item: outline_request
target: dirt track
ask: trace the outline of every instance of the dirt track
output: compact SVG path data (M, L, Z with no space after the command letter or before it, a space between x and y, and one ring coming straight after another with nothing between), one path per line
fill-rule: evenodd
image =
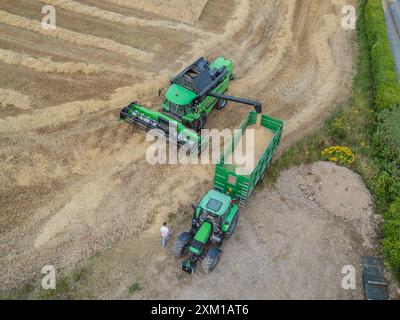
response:
M213 166L149 166L145 159L146 144L144 134L116 121L120 107L135 99L157 109L159 105L157 89L168 85L169 77L199 56L215 57L222 54L234 60L235 72L241 78L230 86L230 94L262 100L266 112L287 121L283 148L319 124L324 115L345 100L351 86L353 54L352 40L354 33L341 29L339 16L341 7L349 2L342 0L321 1L235 0L209 0L204 7L192 9L182 23L166 11L162 17L157 10L123 7L124 0L44 1L57 5L57 32L43 31L40 26L42 0L14 0L0 2L0 160L2 165L0 191L1 217L0 232L0 262L2 290L22 282L46 264L54 264L59 268L70 267L75 263L122 240L135 236L144 237L154 234L159 225L172 212L183 211L211 187ZM236 128L250 109L231 104L226 110L209 118L207 128Z

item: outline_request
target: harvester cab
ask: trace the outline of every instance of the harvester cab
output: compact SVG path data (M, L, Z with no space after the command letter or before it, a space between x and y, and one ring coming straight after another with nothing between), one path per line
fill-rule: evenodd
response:
M217 101L217 100L207 95L213 91L220 93L225 92L228 88L233 69L231 61L225 59L220 57L211 64L206 58L201 58L185 69L171 80L171 85L167 91L163 103L163 113L175 119L180 121L188 127L199 132L204 128L208 114L211 112Z
M232 198L215 190L210 190L203 198L197 207L194 207L194 213L190 232L184 232L178 237L173 250L175 256L179 258L185 255L189 255L182 263L182 270L191 274L195 271L197 262L202 258L202 265L203 271L207 273L212 271L218 263L222 251L220 248L225 238L229 238L235 231L238 219L238 206L232 202Z
M197 134L205 127L208 116L215 107L220 110L226 107L227 101L231 101L239 103L253 106L257 113L262 113L262 107L259 102L225 95L224 94L228 89L230 80L234 79L232 61L219 57L211 63L206 59L202 57L186 68L171 80L171 84L167 91L163 99L161 112L156 112L148 109L134 102L123 108L120 113L120 118L131 124L136 124L145 129L158 129L163 131L170 140L176 141L181 145L187 145L191 151L200 152L205 141Z

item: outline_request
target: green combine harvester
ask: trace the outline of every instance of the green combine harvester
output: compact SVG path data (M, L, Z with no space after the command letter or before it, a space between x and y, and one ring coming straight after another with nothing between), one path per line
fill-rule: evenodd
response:
M179 74L171 80L171 84L166 93L162 103L162 110L159 112L150 110L141 105L136 102L132 102L121 110L120 115L121 119L133 125L138 125L146 130L157 129L163 131L168 139L175 141L182 146L186 146L191 152L200 153L205 143L199 134L205 126L208 116L214 108L224 109L229 101L250 105L254 107L257 113L262 113L262 105L258 102L225 95L223 94L228 90L230 81L234 79L232 61L219 57L211 63L206 58L202 57L186 68ZM161 98L161 89L159 94Z
M173 248L174 255L178 258L188 256L181 264L182 270L191 274L195 271L197 262L202 258L202 268L207 274L215 268L220 258L222 251L220 247L225 239L231 237L237 226L239 215L239 206L244 206L258 182L264 177L265 173L280 142L283 128L283 121L262 114L261 119L261 125L273 132L274 136L251 173L247 175L238 175L235 166L224 162L234 150L240 140L241 135L236 135L226 147L224 153L221 157L220 162L216 167L214 182L214 190L209 191L200 202L198 206L193 206L194 212L190 231L180 234ZM256 124L257 120L257 113L251 111L241 126L241 134L243 134L248 126Z

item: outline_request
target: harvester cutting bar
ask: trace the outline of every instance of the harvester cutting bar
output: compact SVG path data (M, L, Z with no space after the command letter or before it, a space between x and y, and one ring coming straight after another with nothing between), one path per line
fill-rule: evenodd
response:
M142 129L149 130L153 130L157 129L162 131L169 140L176 141L181 146L187 147L191 153L200 153L205 143L203 139L194 131L185 127L183 124L164 114L159 112L152 111L134 102L123 108L120 113L120 119L132 125L138 124Z
M137 124L143 128L144 129L148 130L155 129L159 129L165 132L169 132L168 126L168 122L165 124L158 122L147 116L139 112L130 110L130 106L126 106L128 107L123 108L120 113L120 119L121 119L128 123L132 125Z

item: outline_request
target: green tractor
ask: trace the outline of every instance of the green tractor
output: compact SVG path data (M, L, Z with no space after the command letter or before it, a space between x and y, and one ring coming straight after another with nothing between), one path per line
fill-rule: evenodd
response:
M186 68L171 80L171 84L163 98L160 90L159 95L162 100L162 108L160 112L150 110L141 105L136 102L132 102L121 110L119 118L133 125L137 125L146 130L157 129L163 131L168 139L175 141L180 145L184 145L188 147L190 151L199 153L204 145L202 137L198 134L205 127L208 116L214 108L221 110L226 107L227 101L231 101L248 105L252 105L258 113L262 113L262 107L259 102L223 95L228 89L230 81L234 79L232 61L219 57L211 63L206 59L202 57Z
M223 194L215 190L210 190L203 198L197 207L193 206L194 212L191 229L189 232L184 232L180 234L174 246L173 251L175 257L180 258L187 255L187 258L181 263L182 270L190 274L194 273L198 261L202 258L202 268L204 272L209 273L215 268L220 258L222 251L220 248L225 238L231 237L235 230L237 225L239 214L239 209L238 205L233 203L231 197Z

